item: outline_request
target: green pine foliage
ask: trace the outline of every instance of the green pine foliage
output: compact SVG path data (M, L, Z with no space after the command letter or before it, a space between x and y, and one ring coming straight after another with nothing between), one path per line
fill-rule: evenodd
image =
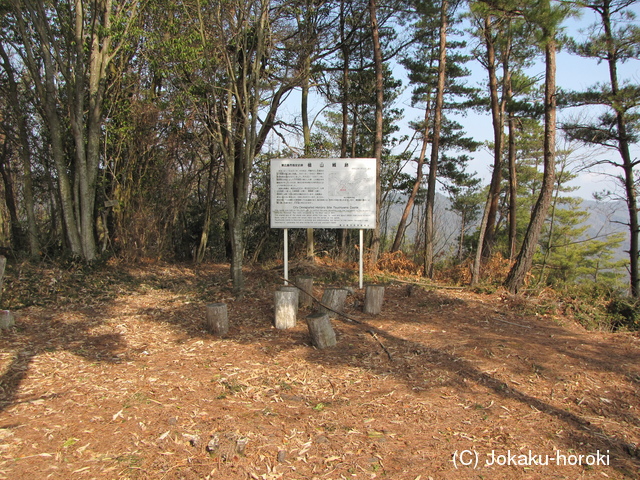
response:
M615 259L614 251L619 248L624 239L623 233L598 236L591 238L587 235L589 212L581 208L582 199L571 197L564 197L559 199L543 230L540 249L534 261L535 268L533 273L537 275L540 282L548 285L559 286L575 283L590 282L617 282L621 279L623 262Z

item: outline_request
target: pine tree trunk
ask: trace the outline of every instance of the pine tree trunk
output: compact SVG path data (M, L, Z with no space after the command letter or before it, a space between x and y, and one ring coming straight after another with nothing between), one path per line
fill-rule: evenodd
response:
M556 123L556 46L555 35L551 34L547 39L545 46L545 124L544 147L544 170L542 186L519 254L505 281L505 286L511 293L516 293L524 283L533 261L533 257L538 246L538 239L549 209L555 182L555 145Z
M311 136L308 109L309 83L311 72L310 56L306 55L303 62L303 66L304 76L302 84L301 105L301 110L304 150L304 156L308 158L311 152ZM306 255L307 259L313 262L315 260L314 243L314 228L306 228Z
M625 115L622 110L616 108L616 121L618 132L618 147L623 163L624 178L623 180L629 217L630 246L629 251L630 293L635 298L640 297L640 273L638 260L640 244L640 237L638 215L638 206L634 170L634 163L631 156ZM614 41L611 22L610 2L603 2L603 8L599 12L602 18L608 53L608 63L612 97L617 98L620 92Z
M458 242L457 255L458 262L462 262L463 258L463 254L464 236L467 228L466 223L466 212L462 212L461 216L460 231L459 238Z
M485 236L488 222L491 198L490 194L486 201L484 211L479 230L479 237L472 268L471 279L471 286L476 285L480 280L482 261L483 243Z
M429 121L431 116L430 100L427 100L427 106L425 110L423 140L420 154L418 160L416 178L411 192L398 225L396 235L391 250L392 253L399 250L406 230L406 223L414 204L422 182L424 161L426 157L426 150L429 137L430 125Z
M517 246L516 244L517 236L517 172L516 168L517 164L516 153L516 118L513 112L509 111L507 119L508 127L508 153L509 199L509 233L508 237L509 247L509 259L513 261L515 259ZM508 60L505 58L504 67L505 104L511 103L513 97L512 76Z
M439 34L439 46L438 79L434 112L434 120L432 146L427 187L427 196L425 208L425 242L424 275L429 278L433 278L434 260L434 247L435 239L434 216L436 181L438 166L440 138L446 74L446 57L447 43L448 9L449 5L447 0L442 0L441 7Z
M369 8L373 43L375 78L375 90L376 94L375 111L375 127L374 148L373 155L376 160L376 226L372 233L371 252L371 264L377 263L380 250L380 224L381 200L381 172L383 129L384 88L383 73L383 64L377 16L378 5L376 0L369 0Z
M487 66L489 79L490 101L494 139L494 162L490 187L486 228L484 236L480 244L482 249L482 257L487 258L491 257L495 242L495 226L499 203L501 182L502 180L502 159L503 125L504 125L498 89L498 80L496 70L496 56L495 45L493 35L493 27L491 23L491 17L487 16L485 20L485 38L487 49Z
M515 139L516 129L515 125L516 121L513 114L510 114L508 122L509 126L509 154L508 152L509 164L509 259L514 260L516 255L517 245L516 246L517 236L517 183L516 160L516 150Z
M340 2L340 35L342 58L343 58L341 90L341 119L340 158L347 158L349 125L349 106L348 89L349 91L350 56L349 45L346 40L346 24L344 8L346 7L344 2ZM346 260L347 256L347 242L348 230L342 229L338 232L339 240L339 253L338 257L342 260Z

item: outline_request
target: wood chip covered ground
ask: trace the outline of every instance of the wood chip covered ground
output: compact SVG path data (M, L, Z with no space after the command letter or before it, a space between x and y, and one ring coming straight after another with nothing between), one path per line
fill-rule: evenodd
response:
M279 269L247 269L248 294L237 300L231 294L227 265L192 267L150 263L132 266L114 264L100 272L75 277L53 269L34 272L16 268L8 273L4 300L17 315L15 327L0 333L0 479L374 479L415 480L440 479L640 479L640 339L637 334L588 332L570 319L552 314L538 316L504 293L478 294L465 290L409 288L406 282L387 283L382 314L374 316L362 314L363 290L348 296L346 312L366 325L333 320L338 346L322 350L312 348L304 318L311 310L300 311L296 328L277 331L273 326L273 291L279 283ZM223 339L205 331L206 304L227 302L231 329ZM20 306L14 292L33 287L31 306ZM322 285L315 284L316 297L322 297Z

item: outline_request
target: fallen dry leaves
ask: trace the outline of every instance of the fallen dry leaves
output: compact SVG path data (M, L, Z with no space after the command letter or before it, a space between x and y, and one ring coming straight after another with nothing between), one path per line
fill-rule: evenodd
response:
M415 480L439 479L632 478L640 477L640 340L633 334L590 332L561 317L526 315L509 307L500 295L479 295L466 291L412 289L408 297L406 283L388 285L382 314L374 317L361 314L362 291L350 296L348 312L377 330L375 339L360 325L334 321L339 346L321 351L311 348L303 320L293 329L279 332L272 327L272 297L279 272L257 269L248 272L248 295L236 301L228 291L227 266L211 265L200 267L150 264L142 266L115 265L102 281L102 295L84 281L102 275L98 271L69 287L59 272L46 280L47 295L56 294L56 303L44 301L19 309L16 327L0 336L0 478L5 479L364 479L383 478ZM205 303L228 302L232 329L224 339L204 332ZM580 465L535 464L536 455L553 456L557 450L570 461L584 455ZM608 464L587 465L597 452L607 453ZM501 454L508 465L488 464Z

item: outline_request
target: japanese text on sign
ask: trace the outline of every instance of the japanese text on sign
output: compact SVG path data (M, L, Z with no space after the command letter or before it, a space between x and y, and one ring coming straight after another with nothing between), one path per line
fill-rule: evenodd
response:
M271 160L271 228L337 228L370 229L375 228L376 218L376 159L277 159Z

